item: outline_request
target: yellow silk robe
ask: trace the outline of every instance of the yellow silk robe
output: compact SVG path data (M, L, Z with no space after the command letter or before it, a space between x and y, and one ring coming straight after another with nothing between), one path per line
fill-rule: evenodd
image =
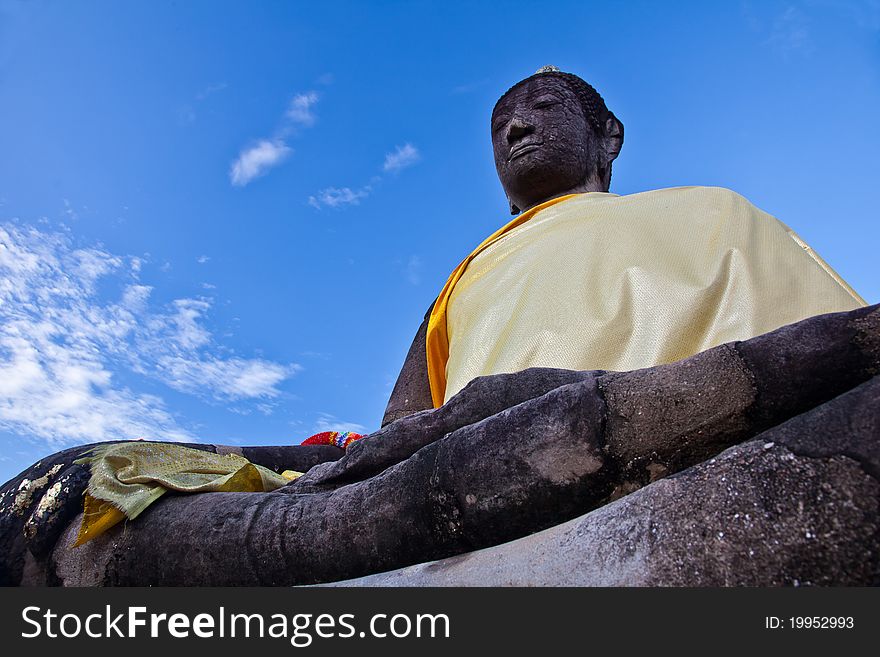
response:
M439 406L476 377L539 366L583 370L596 369L626 371L673 362L726 342L748 339L810 316L858 308L866 303L789 228L732 191L720 188L683 187L622 196L606 193L577 194L549 201L518 217L484 242L454 273L434 307L427 333L428 370L434 404Z

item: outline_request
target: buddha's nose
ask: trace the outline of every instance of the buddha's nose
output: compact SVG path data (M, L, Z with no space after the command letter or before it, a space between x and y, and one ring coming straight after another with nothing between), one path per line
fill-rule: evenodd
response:
M511 143L520 139L534 130L533 126L519 118L514 118L509 125L507 136L508 142Z

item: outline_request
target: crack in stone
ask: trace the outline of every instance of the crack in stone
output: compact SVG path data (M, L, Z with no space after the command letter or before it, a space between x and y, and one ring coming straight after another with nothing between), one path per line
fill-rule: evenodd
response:
M248 577L256 581L260 581L259 556L256 549L258 542L259 532L254 529L263 525L259 521L264 514L264 507L268 501L266 498L261 499L248 510L248 517L246 521L246 526L244 534L244 538L246 559L250 569Z
M461 548L462 528L462 511L454 492L447 491L441 485L442 474L439 465L442 460L443 448L442 444L436 444L432 461L429 467L428 488L426 497L429 504L428 512L433 521L434 531L439 544L452 544ZM464 545L466 550L472 547L468 545ZM454 432L446 435L451 436Z

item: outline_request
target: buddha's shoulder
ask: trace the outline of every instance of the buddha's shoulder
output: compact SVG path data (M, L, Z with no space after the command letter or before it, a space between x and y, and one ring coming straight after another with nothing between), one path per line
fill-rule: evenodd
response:
M680 186L635 193L616 197L622 201L653 203L675 204L689 206L709 206L730 205L754 207L750 201L740 194L728 188L711 186Z
M692 225L696 228L706 226L707 222L715 226L739 227L744 230L748 230L757 225L770 225L779 223L776 219L754 205L742 195L728 188L704 186L683 186L648 191L613 197L612 201L623 215L637 221L653 220L662 222L675 221L679 226Z

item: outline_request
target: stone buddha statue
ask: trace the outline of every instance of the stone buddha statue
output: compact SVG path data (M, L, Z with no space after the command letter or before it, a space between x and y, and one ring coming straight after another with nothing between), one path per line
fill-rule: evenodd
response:
M623 145L623 126L593 87L578 77L548 66L510 88L497 102L490 120L495 166L515 219L484 241L451 276L415 338L389 402L383 424L425 408L438 407L476 377L542 366L581 370L631 370L673 362L727 342L747 339L806 317L861 307L866 303L795 233L733 192L719 188L682 187L622 196L609 193L612 165Z
M729 189L686 187L622 196L610 193L611 168L623 145L623 126L592 87L578 77L548 66L508 89L492 111L491 132L496 167L514 217L474 249L452 273L418 330L390 398L381 429L347 448L195 446L219 454L232 451L272 470L306 470L303 476L273 492L226 492L165 496L141 515L79 547L73 547L89 468L76 461L88 445L49 456L2 487L0 494L0 584L130 585L283 585L338 581L496 546L526 536L533 541L523 554L562 553L552 542L562 540L575 565L525 579L512 571L487 581L485 569L472 584L784 584L790 577L841 584L876 583L878 574L862 555L878 546L880 511L865 490L876 490L880 465L874 428L880 425L880 309L865 304L795 233ZM832 475L836 492L809 522L833 517L835 530L804 542L804 503ZM702 547L741 506L749 510L751 524L738 541ZM746 547L757 565L730 569ZM522 563L522 554L493 559L489 563ZM772 543L787 545L786 554L764 548ZM825 471L816 464L819 457L831 459ZM858 456L852 468L840 454ZM656 481L680 471L674 483Z

